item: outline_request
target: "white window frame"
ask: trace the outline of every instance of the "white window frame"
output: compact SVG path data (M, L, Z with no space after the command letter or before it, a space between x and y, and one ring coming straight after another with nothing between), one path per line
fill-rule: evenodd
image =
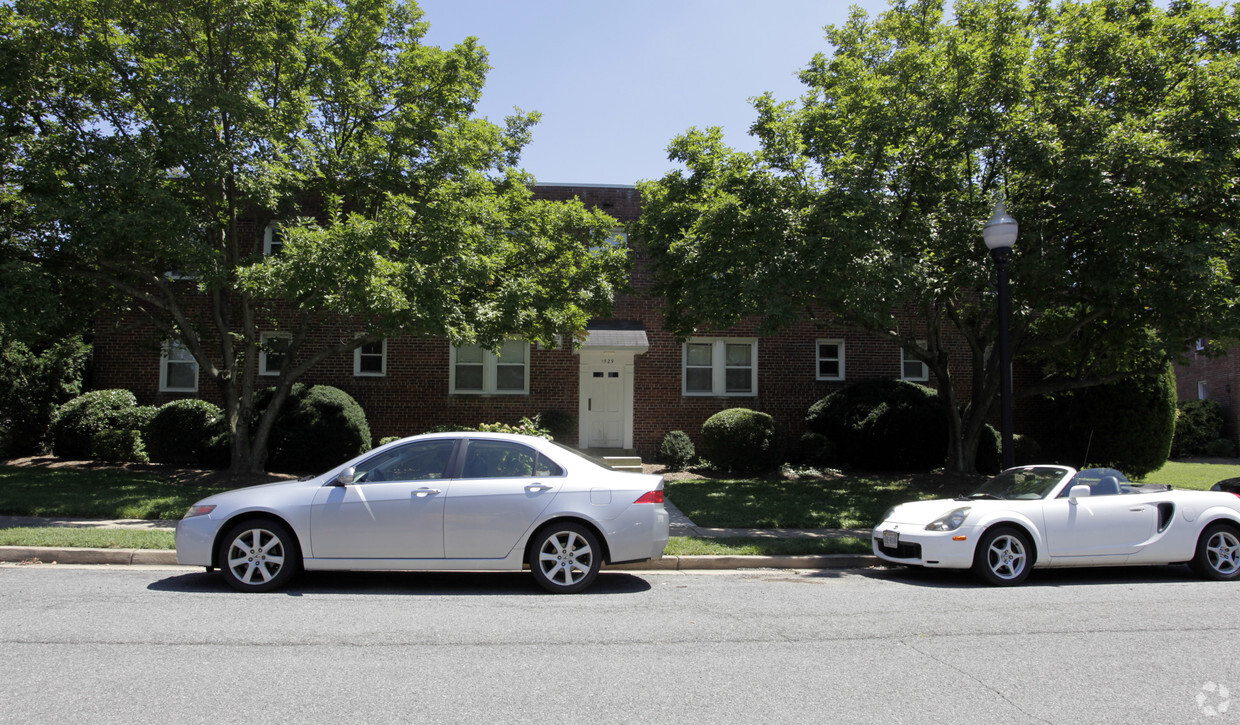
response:
M293 337L291 333L273 332L262 332L260 336L259 363L259 375L264 376L278 376L282 370L277 369L273 371L268 369L268 357L266 349L268 341L274 339L285 339L291 341ZM288 362L288 353L284 354L284 362Z
M1208 399L1208 382L1203 380L1204 381L1198 381L1197 386L1197 396L1199 400L1204 400Z
M498 388L498 368L503 365L513 365L517 363L505 362L502 356L482 348L482 360L480 364L483 370L483 378L482 389L459 388L457 383L458 347L452 346L450 350L449 372L450 378L450 394L457 395L529 395L530 386L531 346L528 342L509 340L504 344L518 344L523 346L524 356L523 363L523 384L520 390ZM479 346L466 346L472 348Z
M845 341L841 339L817 339L815 343L814 353L815 357L815 379L822 381L840 381L845 380ZM838 373L834 376L827 376L822 374L821 365L823 361L832 361L838 363ZM834 358L823 357L821 351L821 345L836 345L838 355Z
M370 343L364 344L354 349L354 377L382 377L386 376L387 346L387 338ZM374 357L378 356L380 360L380 367L379 371L362 371L362 362L364 357ZM372 345L376 342L380 344L380 351L377 353L367 353L363 350L366 345Z
M275 234L282 226L277 222L271 222L264 227L263 244L263 257L273 256L273 254L279 254L284 245L283 239L279 242L277 251L273 253L272 248L275 241Z
M913 382L925 382L929 381L929 370L927 365L922 361L915 358L911 358L907 356L907 351L902 347L900 348L901 360L900 372L902 380ZM917 364L921 371L920 376L913 376L907 375L907 364ZM919 340L916 344L924 346L926 341Z
M688 397L756 397L758 393L758 340L754 338L691 338L682 345L682 395ZM748 345L750 349L750 391L726 391L726 375L728 368L725 360L728 345ZM690 390L688 382L689 360L689 345L711 345L711 391Z
M167 341L162 344L160 367L160 377L159 388L160 392L177 392L196 393L198 389L199 366L197 361L179 341ZM191 387L176 387L169 384L169 367L173 365L190 365L193 370L193 383ZM172 354L174 350L184 352L189 359L173 359Z

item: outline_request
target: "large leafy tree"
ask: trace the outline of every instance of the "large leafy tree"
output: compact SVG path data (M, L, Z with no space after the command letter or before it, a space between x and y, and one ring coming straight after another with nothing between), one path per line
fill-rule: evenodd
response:
M537 114L514 113L502 127L474 115L488 68L486 51L471 38L448 50L423 43L427 27L414 3L384 0L18 0L0 6L4 134L0 208L3 243L11 255L119 292L170 340L180 341L219 388L233 440L232 467L237 472L261 470L273 417L294 381L323 359L391 335L435 335L492 346L509 336L544 341L583 328L588 317L606 311L624 275L624 253L605 243L616 222L579 204L534 201L531 178L516 166ZM256 366L263 331L277 326L292 336L267 415L255 418ZM283 251L265 258L254 240L272 220L282 223ZM359 338L322 335L344 318L364 332Z
M993 265L982 242L981 228L998 198L1022 224L1012 263L1012 350L1041 369L1045 378L1019 386L1018 395L1043 394L1157 371L1195 337L1233 338L1240 328L1237 310L1237 155L1240 150L1240 15L1235 8L1175 0L1165 10L1142 0L1079 2L960 0L949 17L937 0L908 0L872 19L856 9L846 24L825 29L834 51L817 55L800 74L807 91L798 103L756 98L758 152L741 153L724 146L719 129L691 130L672 141L669 155L685 167L641 186L645 206L640 228L650 243L672 327L687 335L694 325L727 326L755 314L772 330L808 314L823 314L892 341L930 366L951 424L950 469L969 470L999 386Z

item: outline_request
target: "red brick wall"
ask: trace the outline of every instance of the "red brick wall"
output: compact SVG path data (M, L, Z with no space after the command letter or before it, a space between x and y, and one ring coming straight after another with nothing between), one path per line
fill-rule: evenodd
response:
M801 433L806 410L813 402L848 383L871 378L894 378L900 375L900 351L893 343L837 326L807 321L772 336L758 338L757 397L702 397L681 395L682 344L662 329L662 303L650 295L649 261L640 240L629 240L634 257L634 295L617 299L613 319L642 321L649 340L649 351L635 358L634 444L640 454L652 459L665 433L680 428L696 439L703 422L714 413L730 407L747 407L772 414L790 437ZM530 395L515 396L449 395L449 344L445 339L404 338L388 340L386 377L354 377L351 353L322 362L302 382L337 386L352 395L365 409L375 438L413 434L438 425L502 421L510 422L551 409L576 415L578 408L578 358L566 344L559 350L530 349ZM96 329L93 384L96 388L129 387L143 404L159 404L186 394L159 393L160 337L138 317L100 321ZM536 196L556 201L576 197L626 223L640 215L640 201L636 188L600 186L561 187L539 186ZM815 381L816 339L845 339L845 382ZM949 343L953 374L963 403L971 386L968 349L956 338ZM316 332L314 341L321 343L354 335L360 328L343 322ZM758 337L754 320L730 330L708 333L717 337ZM200 374L199 396L219 403L219 394L204 374ZM249 227L257 243L261 244L260 225Z

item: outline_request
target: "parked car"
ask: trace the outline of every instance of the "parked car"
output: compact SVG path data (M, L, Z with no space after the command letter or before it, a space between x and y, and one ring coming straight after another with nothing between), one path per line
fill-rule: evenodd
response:
M250 487L213 495L191 506L176 528L177 561L222 571L226 582L239 591L268 591L285 585L300 570L519 570L528 565L537 583L552 593L580 592L593 582L604 562L612 564L660 558L670 535L661 476L617 471L576 451L539 437L465 432L423 435L389 443L311 479Z
M987 481L970 495L958 498L906 503L891 509L873 529L873 551L879 558L892 563L939 568L971 569L984 580L997 586L1023 583L1033 568L1188 563L1201 577L1230 581L1240 577L1240 494L1218 491L1171 490L1169 486L1133 484L1115 469L1090 469L1079 471L1066 466L1039 465L1012 468Z

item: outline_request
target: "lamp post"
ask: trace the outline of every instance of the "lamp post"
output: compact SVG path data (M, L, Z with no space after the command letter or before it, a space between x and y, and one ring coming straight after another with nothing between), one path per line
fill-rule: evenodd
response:
M1001 432L1004 470L1014 466L1011 361L1008 320L1009 316L1008 265L1018 232L1018 222L1008 214L1001 200L995 204L991 217L984 227L983 232L984 241L995 262L998 275L999 334L1001 389Z

